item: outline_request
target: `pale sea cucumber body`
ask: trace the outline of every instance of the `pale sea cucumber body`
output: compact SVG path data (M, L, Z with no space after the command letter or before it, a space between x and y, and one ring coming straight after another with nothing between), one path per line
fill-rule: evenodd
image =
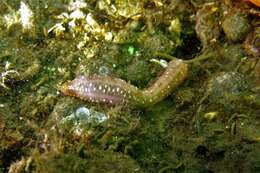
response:
M146 107L154 104L162 100L170 94L171 94L174 89L186 78L188 69L187 64L181 60L177 59L171 61L166 69L162 75L149 87L147 89L141 90L127 82L123 80L106 76L100 76L96 75L88 77L84 76L78 76L73 80L66 83L62 86L61 91L63 94L76 97L85 100L92 102L103 103L107 103L111 105L126 104L142 107Z
M64 84L61 90L63 94L71 96L74 96L87 101L101 103L106 103L114 105L129 102L135 102L137 103L142 102L143 96L142 91L138 89L138 88L120 79L114 78L108 77L110 76L99 76L95 75L90 77L83 76L79 76L75 78L75 79Z

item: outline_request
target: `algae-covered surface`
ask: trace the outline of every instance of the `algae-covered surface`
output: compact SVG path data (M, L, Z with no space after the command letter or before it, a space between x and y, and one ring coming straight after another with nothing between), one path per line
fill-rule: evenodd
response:
M260 22L258 1L229 0L60 0L0 0L0 156L0 173L155 173L260 173ZM114 105L95 103L68 96L61 92L61 87L68 81L78 76L108 76L115 79L121 79L142 90L156 83L167 67L167 63L177 58L188 64L188 73L184 80L169 96L154 104L146 107L139 107L128 102ZM153 91L160 93L161 86L157 86Z

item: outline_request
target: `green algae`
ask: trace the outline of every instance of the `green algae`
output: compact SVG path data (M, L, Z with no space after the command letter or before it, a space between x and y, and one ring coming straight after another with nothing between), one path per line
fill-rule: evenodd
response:
M259 58L252 48L258 45L251 39L256 40L258 28L255 22L260 18L250 14L241 13L234 4L226 4L211 0L192 0L184 2L178 0L168 1L133 1L132 5L138 8L128 8L125 1L110 1L85 1L87 6L80 8L87 16L90 12L103 32L90 32L91 27L87 27L86 22L81 19L76 19L76 28L71 29L69 23L72 19L56 19L63 12L70 14L74 11L66 7L71 1L26 1L35 15L33 32L25 32L18 22L7 28L3 15L16 13L20 6L20 0L10 1L0 2L0 75L0 80L7 88L0 86L0 172L111 172L158 172L162 173L173 172L183 173L220 172L259 172L260 159L259 140L260 131L259 126ZM72 98L66 98L58 92L59 85L81 74L87 75L98 74L121 78L143 88L151 83L162 68L149 61L154 58L164 58L154 53L159 52L187 60L206 55L211 58L190 63L187 80L165 100L151 107L144 109L135 109L92 104ZM62 119L72 114L78 107L86 107L97 112L106 114L109 118L104 123L92 122L82 123L83 131L75 131L75 121L61 125ZM46 32L57 23L62 23L66 30L57 35L53 32ZM179 21L179 27L170 29L172 21ZM3 81L2 75L9 70L14 70L19 73L9 73ZM115 42L105 39L110 38L103 31L111 32ZM253 30L248 37L249 41L244 42L249 27ZM232 22L235 17L242 18L244 23ZM229 14L227 18L223 17L227 9ZM114 12L113 5L119 10ZM103 3L103 10L98 3Z
M79 155L71 153L63 154L53 154L51 153L43 155L39 158L38 168L34 173L42 173L47 170L51 173L68 173L72 172L79 173L87 172L92 173L112 173L116 171L130 173L134 172L141 173L142 171L135 161L130 158L119 153L109 151L105 151L93 150L92 153L87 154L83 157L80 157Z

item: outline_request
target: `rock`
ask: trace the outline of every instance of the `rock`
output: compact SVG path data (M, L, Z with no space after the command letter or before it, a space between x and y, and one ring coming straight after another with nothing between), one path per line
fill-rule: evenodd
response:
M208 93L208 97L210 102L216 104L220 104L228 108L234 108L238 105L234 103L240 102L239 101L239 97L243 95L246 90L247 92L248 86L249 88L248 84L243 75L240 74L235 72L222 72L217 75L211 78L208 84L207 93Z
M249 20L248 20L246 15L239 12L232 12L226 16L223 22L222 27L227 38L232 41L235 42L237 42L243 40L246 36L247 34L250 30L250 25Z
M258 58L260 57L260 27L256 27L254 31L249 34L248 35L244 43L244 47L247 54L250 55L251 55Z

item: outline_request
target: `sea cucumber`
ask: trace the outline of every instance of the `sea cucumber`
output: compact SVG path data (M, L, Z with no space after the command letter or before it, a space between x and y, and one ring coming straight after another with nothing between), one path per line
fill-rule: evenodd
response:
M140 107L147 107L153 105L162 100L170 94L171 94L174 89L186 78L188 69L188 65L182 60L178 59L173 59L175 60L170 61L166 69L162 75L149 87L143 90L139 89L135 86L130 84L123 80L106 76L92 75L94 76L78 76L73 80L65 83L61 88L61 92L65 95L72 96L85 100L92 102L103 103L107 103L111 105L128 104Z

